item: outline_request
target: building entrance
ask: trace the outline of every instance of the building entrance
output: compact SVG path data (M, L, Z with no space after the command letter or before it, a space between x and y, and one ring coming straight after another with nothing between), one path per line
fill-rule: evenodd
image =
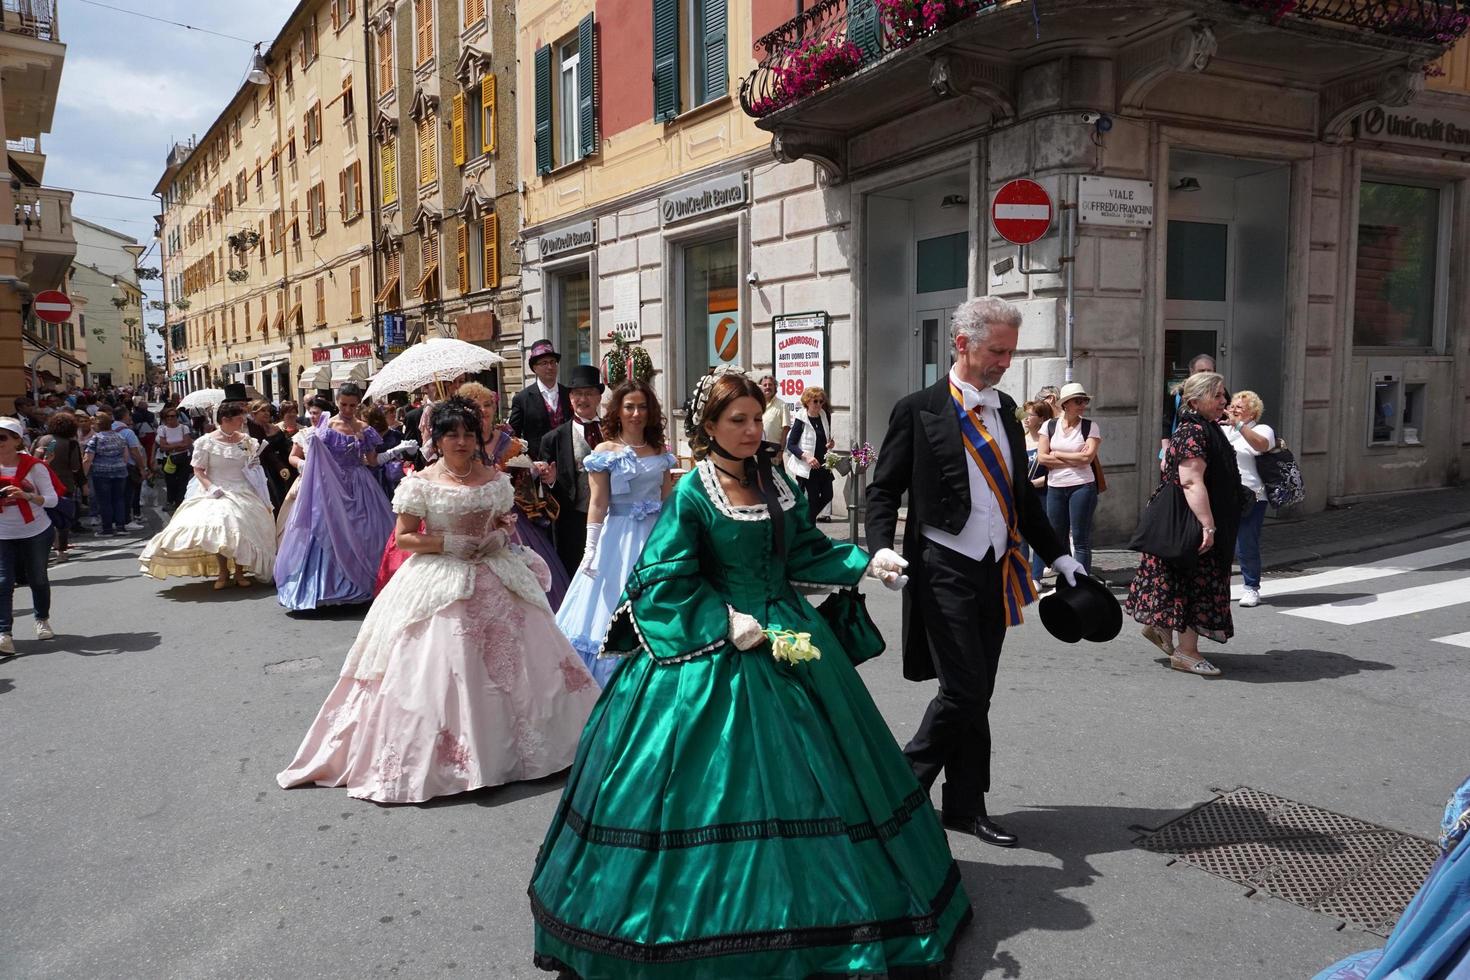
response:
M1164 359L1166 377L1172 384L1187 375L1190 361L1200 354L1211 354L1231 390L1256 390L1275 419L1281 419L1284 363L1282 340L1285 327L1290 167L1279 162L1243 159L1176 150L1170 155L1169 208L1166 246Z

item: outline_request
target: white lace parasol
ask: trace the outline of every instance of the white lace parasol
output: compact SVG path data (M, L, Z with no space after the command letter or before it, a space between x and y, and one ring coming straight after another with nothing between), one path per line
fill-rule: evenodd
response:
M214 409L224 402L224 390L217 388L207 388L194 391L184 396L177 406L184 409Z
M457 339L433 338L409 347L382 368L371 381L366 394L371 397L378 397L399 391L411 392L423 387L452 380L461 375L475 373L493 368L505 361L500 355Z

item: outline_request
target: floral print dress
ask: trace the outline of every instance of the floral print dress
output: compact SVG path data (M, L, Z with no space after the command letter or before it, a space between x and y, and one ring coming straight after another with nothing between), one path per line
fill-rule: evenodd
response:
M1239 515L1234 492L1227 496L1216 488L1224 485L1226 473L1209 471L1228 468L1231 485L1239 482L1233 454L1223 459L1213 448L1207 425L1197 414L1183 416L1166 451L1164 478L1155 495L1169 485L1180 486L1179 465L1189 458L1206 458L1206 483L1217 528L1216 542L1192 568L1177 567L1154 555L1143 553L1124 606L1137 622L1173 631L1192 629L1201 636L1224 644L1233 634L1230 598L1231 564Z

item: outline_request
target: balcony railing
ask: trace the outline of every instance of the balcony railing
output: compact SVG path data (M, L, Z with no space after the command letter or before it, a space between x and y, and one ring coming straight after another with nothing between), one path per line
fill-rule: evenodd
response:
M760 118L790 106L886 56L985 12L1016 5L1024 0L820 0L814 6L756 41L760 59L754 71L742 81L739 95L742 107L749 116ZM1359 30L1386 38L1445 49L1470 32L1470 0L1216 0L1221 3L1263 16L1272 24L1292 21Z
M24 229L27 240L53 240L63 242L72 241L71 220L71 192L42 187L26 187L14 192L14 223Z
M7 33L23 35L46 41L59 41L56 0L4 0L0 5L0 29Z

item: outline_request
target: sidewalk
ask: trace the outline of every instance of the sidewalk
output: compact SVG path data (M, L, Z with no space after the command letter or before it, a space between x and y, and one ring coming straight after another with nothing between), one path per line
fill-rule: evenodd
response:
M1470 485L1462 486L1386 496L1288 520L1267 519L1262 532L1263 569L1270 570L1404 542L1470 525ZM1114 585L1127 586L1137 566L1138 554L1121 548L1094 549L1093 572Z

